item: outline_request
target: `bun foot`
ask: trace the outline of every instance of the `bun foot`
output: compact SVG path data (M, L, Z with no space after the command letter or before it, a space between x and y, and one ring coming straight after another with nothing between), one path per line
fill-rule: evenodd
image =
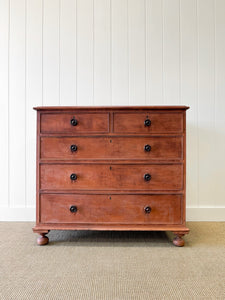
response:
M175 238L173 240L173 244L178 247L183 247L185 243L185 242L182 237L184 236L184 233L176 232L174 232L175 236Z
M183 247L185 243L183 239L181 237L177 236L173 239L173 244L178 247Z
M40 245L44 245L48 244L49 240L49 239L46 235L45 237L46 233L40 233L40 235L37 239L37 244Z

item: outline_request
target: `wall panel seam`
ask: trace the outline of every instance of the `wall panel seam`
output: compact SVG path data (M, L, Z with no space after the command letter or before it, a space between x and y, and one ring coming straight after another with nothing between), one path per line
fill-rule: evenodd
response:
M41 53L42 59L42 64L41 69L42 67L41 73L42 73L41 75L42 79L41 77L42 91L42 105L43 107L44 99L43 101L44 95L44 90L43 86L44 88L43 75L44 70L43 68L44 60L43 62L44 58L43 53L44 52L43 47L44 47L43 43L44 41L43 37L44 29L44 0L42 0L42 24L41 22L42 28L42 34L41 32L42 38L42 47L41 45L42 51L42 55Z
M8 75L7 73L8 77L8 207L11 207L10 194L10 156L10 150L9 152L10 146L10 132L9 128L10 124L10 35L11 23L10 25L11 18L10 20L11 15L10 14L11 0L9 0L8 11Z
M58 45L59 49L58 50L59 60L58 65L59 63L58 70L59 70L58 73L59 90L58 93L59 91L59 107L61 104L61 73L60 75L61 71L61 0L57 0L59 1L58 3L59 19L58 30L59 38Z
M75 73L75 82L76 80L75 85L75 103L77 106L77 0L75 0L75 11L76 9L75 14L75 27L76 25L75 32L76 36L75 41L75 67L76 68Z
M147 90L147 11L146 6L147 8L146 1L148 0L144 0L144 19L145 17L144 24L144 28L145 32L144 35L145 39L144 43L146 44L144 44L145 50L144 48L145 54L145 71L144 69L145 75L144 75L145 77L145 106L147 102L146 96L147 94L146 88Z
M112 105L112 0L110 0L109 6L110 12L110 24L109 22L110 30L110 40L109 44L110 43L109 55L110 63L109 61L110 67L109 67L110 69L110 75L109 73L110 80L109 78L110 82L110 105Z
M199 19L198 21L199 15L199 5L198 0L196 0L196 40L197 38L196 45L196 57L197 55L196 64L196 91L197 93L196 98L197 104L196 106L197 110L196 114L197 134L197 202L196 204L198 208L199 206L199 192L200 194L199 185L199 167L200 169L199 162L199 115L198 117L199 109Z
M181 0L179 0L179 100L178 98L179 104L181 103L182 87L181 83L182 81L182 67L181 50L182 46L181 45Z
M128 105L130 105L130 69L129 64L130 60L129 49L129 22L129 0L127 0L127 65L128 81Z
M25 125L24 131L25 137L25 147L24 151L25 161L25 167L24 165L25 171L25 187L24 185L25 192L24 190L25 198L25 207L27 207L27 183L27 158L26 160L27 152L27 0L23 0L25 1L25 23L24 21L25 26L24 31L25 29L25 45L24 62L25 60L24 69L24 74L25 78L24 83L24 87L25 91L24 96L24 101L25 113L24 111L25 117L25 121L24 119Z
M92 47L93 47L92 52L93 59L91 60L93 61L92 64L92 81L93 79L92 88L92 94L93 92L92 101L93 105L95 105L95 90L94 92L95 86L95 15L94 11L95 7L95 0L91 0L93 1L92 10L93 18L92 23L93 21L92 26L92 38L93 42Z
M165 18L164 9L164 0L160 0L162 1L162 7L161 5L162 9L162 102L165 103L165 90L164 86L165 82L164 69L164 29L165 23L164 16Z
M214 64L213 73L214 71L213 77L214 93L213 97L214 97L213 107L214 111L213 110L214 117L213 115L214 123L214 131L216 127L216 0L213 0L213 10L214 8L213 15L213 34L214 38L213 41L214 45L213 46L214 55L213 56L213 66ZM215 143L214 144L215 146Z
M215 11L216 3L215 5L216 0L213 0L213 130L215 133L216 125L216 96L215 92L216 84L215 78L216 70L215 71L216 65L216 59L215 54L216 56L216 51L215 46L216 48L216 42L215 38L216 34L216 14L215 16L216 9ZM214 153L216 153L216 135L213 135L213 141ZM216 203L216 196L213 201L214 206ZM214 182L214 189L216 189L216 185ZM214 162L215 164L215 159Z

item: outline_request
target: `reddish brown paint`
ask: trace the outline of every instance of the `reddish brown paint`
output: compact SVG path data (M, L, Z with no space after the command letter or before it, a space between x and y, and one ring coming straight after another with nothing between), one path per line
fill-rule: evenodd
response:
M171 164L162 166L158 165L138 164L134 165L116 164L94 164L90 165L86 164L41 164L40 169L40 188L43 190L53 189L60 190L108 190L145 190L148 192L156 190L183 190L183 164ZM144 178L145 174L151 174L151 180L146 182ZM78 178L74 181L70 179L70 175L75 173Z
M74 112L72 113L67 113L57 114L49 113L51 114L46 113L41 115L41 133L63 133L65 132L73 134L74 133L101 133L108 132L109 128L109 113L86 113ZM77 121L77 125L72 127L71 122L73 118Z
M183 113L178 112L176 113L164 113L152 112L149 110L143 113L137 112L139 113L130 112L132 113L114 113L114 132L117 133L124 133L122 134L129 133L137 134L139 133L143 134L156 133L181 133L183 130ZM151 121L151 126L145 126L144 123L147 118Z
M41 245L48 243L48 239L45 235L51 230L59 229L68 230L83 230L87 229L100 230L166 230L173 231L176 236L173 243L177 246L184 246L182 236L190 231L185 225L186 148L186 106L155 106L153 107L43 107L35 108L37 112L37 204L36 225L32 231L42 234L37 243ZM150 181L146 182L143 177L145 173L149 173L152 177ZM78 120L78 126L72 126L70 120L74 117ZM77 144L78 150L72 153L70 149L71 144ZM76 205L78 210L75 214L70 211L70 205ZM147 127L143 124L146 118L151 119L151 126ZM71 173L77 173L77 180L72 182L70 178ZM153 148L148 152L144 151L144 147L147 143ZM148 215L143 208L150 206L152 210Z
M183 136L171 136L167 137L163 136L135 137L122 136L124 137L113 136L106 137L98 136L94 137L87 136L83 137L41 137L41 159L59 159L71 160L88 159L92 160L99 159L99 160L106 159L129 159L133 160L136 159L153 161L156 160L176 160L178 161L183 159ZM70 148L71 145L77 145L77 151L72 152ZM149 152L144 150L145 145L151 145L151 151Z
M78 194L80 195L66 194L41 194L41 221L44 223L84 223L88 221L91 223L110 223L115 223L128 224L132 223L141 224L181 224L181 207L182 195L95 195L97 194L90 195ZM77 212L73 213L70 212L70 207L73 205L77 207ZM148 206L152 208L149 214L144 212L144 208Z

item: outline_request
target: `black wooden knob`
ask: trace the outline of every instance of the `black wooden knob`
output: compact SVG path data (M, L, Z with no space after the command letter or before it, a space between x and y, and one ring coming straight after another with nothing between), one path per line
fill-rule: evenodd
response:
M70 146L71 152L76 152L77 150L77 146L76 145L72 145Z
M144 149L146 152L150 152L151 150L151 146L147 144L147 145L144 146Z
M72 126L76 126L78 123L76 119L74 118L71 119L71 124Z
M148 214L151 212L151 207L147 206L144 208L145 213Z
M146 181L150 181L151 179L151 175L147 173L147 174L144 175L145 182Z
M71 212L74 213L78 211L76 210L78 210L76 206L71 206L70 209Z
M150 119L146 119L144 122L145 127L146 126L150 126L151 124L151 120Z
M76 180L77 179L77 175L74 173L73 172L70 176L71 181L72 180Z

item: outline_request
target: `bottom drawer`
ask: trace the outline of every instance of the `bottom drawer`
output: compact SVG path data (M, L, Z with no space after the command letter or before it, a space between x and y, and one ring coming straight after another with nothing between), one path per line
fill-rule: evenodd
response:
M103 195L53 194L40 194L40 223L87 223L91 224L96 223L108 223L131 224L182 224L182 215L181 211L182 207L182 195Z

